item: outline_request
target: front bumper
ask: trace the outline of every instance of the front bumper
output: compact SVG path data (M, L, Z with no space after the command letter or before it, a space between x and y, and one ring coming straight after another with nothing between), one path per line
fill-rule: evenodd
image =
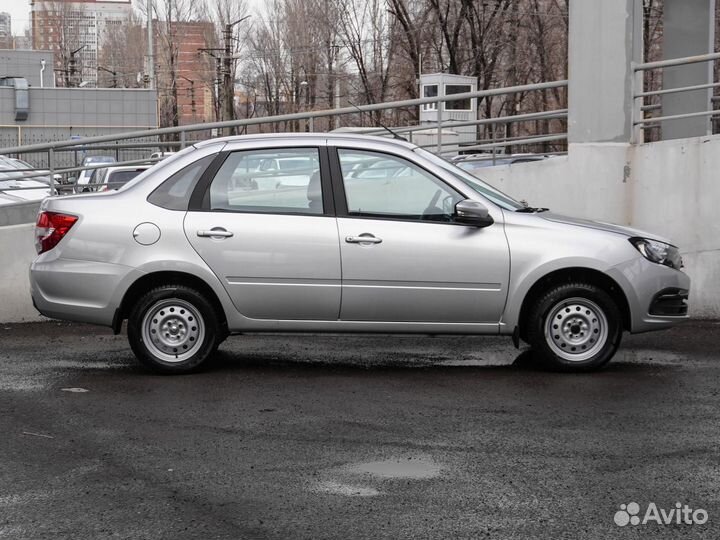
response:
M630 333L638 333L668 328L688 319L688 307L687 300L690 288L690 278L684 272L651 262L640 256L612 268L608 273L623 288L630 311Z
M685 316L688 312L688 302L689 291L685 289L669 288L661 291L654 296L651 302L649 310L649 314L653 316Z

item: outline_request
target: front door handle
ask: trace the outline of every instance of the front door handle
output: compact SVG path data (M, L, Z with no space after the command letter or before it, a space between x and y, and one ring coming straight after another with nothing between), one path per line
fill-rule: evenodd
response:
M382 242L382 239L378 238L373 235L369 233L363 233L357 236L347 236L345 239L346 243L361 243L378 244Z
M209 230L197 230L197 237L222 238L227 238L235 236L233 233L221 227L216 227Z

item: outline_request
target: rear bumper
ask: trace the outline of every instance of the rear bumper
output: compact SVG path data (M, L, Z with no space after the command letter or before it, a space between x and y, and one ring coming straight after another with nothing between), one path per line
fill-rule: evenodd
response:
M638 257L611 269L608 274L622 286L629 304L631 319L631 333L638 333L668 328L689 319L687 302L690 286L690 278L683 272Z
M39 256L30 266L30 282L33 305L41 314L50 318L108 326L112 327L116 311L119 306L125 291L134 280L141 276L142 272L122 265Z

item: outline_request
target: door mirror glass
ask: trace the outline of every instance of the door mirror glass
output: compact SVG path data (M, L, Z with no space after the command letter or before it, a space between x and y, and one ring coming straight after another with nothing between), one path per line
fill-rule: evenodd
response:
M477 201L467 199L456 203L455 210L454 220L459 223L481 227L486 227L493 224L494 220L489 214L488 209L481 203Z

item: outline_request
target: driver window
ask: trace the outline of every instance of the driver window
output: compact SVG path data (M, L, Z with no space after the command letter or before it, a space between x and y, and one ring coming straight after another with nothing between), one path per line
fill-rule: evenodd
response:
M442 221L450 221L454 212L455 204L465 198L440 180L409 161L388 154L366 151L339 149L338 154L342 172L348 210L351 215L385 216L417 220Z

